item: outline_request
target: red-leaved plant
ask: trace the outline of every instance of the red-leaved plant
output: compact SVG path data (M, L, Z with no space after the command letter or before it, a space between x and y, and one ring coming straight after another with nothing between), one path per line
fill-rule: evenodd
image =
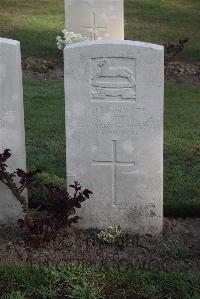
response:
M92 191L85 189L83 191L79 183L75 181L70 187L74 189L73 195L72 196L65 190L58 187L53 184L41 181L37 175L41 170L37 169L29 173L17 168L15 172L10 172L6 163L11 156L10 150L6 149L0 156L0 179L12 192L21 205L24 213L24 218L18 220L18 223L23 231L27 242L31 245L40 246L44 245L51 240L55 238L60 228L65 225L69 226L73 223L77 223L80 217L75 215L76 213L76 208L81 208L81 203L90 198ZM38 199L38 205L31 209L23 194L25 189L26 189L32 192L36 190L38 195L47 200L42 202Z
M182 38L184 39L180 39L178 42L174 42L170 41L169 40L164 42L163 44L165 51L165 66L166 68L168 64L181 52L185 49L185 45L189 40L189 38Z

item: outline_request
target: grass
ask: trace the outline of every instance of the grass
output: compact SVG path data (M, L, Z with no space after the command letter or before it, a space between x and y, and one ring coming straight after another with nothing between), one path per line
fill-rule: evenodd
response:
M152 298L196 299L200 298L200 275L177 273L163 273L137 272L115 269L97 269L91 268L81 265L76 265L65 267L34 267L26 265L0 265L0 272L1 289L0 290L1 298L19 299L26 298L70 298L89 299L118 298L122 299L135 298Z
M165 134L164 139L164 202L166 215L189 215L193 213L200 214L200 192L199 187L200 183L199 170L198 165L200 161L199 144L200 139L199 126L200 104L200 87L191 85L177 85L167 84L165 90L165 126L164 130ZM65 139L64 116L64 105L63 82L59 81L37 81L25 78L24 83L25 116L26 130L27 161L29 169L38 166L46 170L47 172L65 178Z
M125 16L126 20L125 35L126 39L141 40L156 43L161 43L166 40L176 41L184 37L188 37L190 40L183 53L179 57L180 59L191 60L200 60L200 47L199 40L200 28L199 24L200 14L200 4L199 0L125 0Z
M33 169L36 165L52 174L62 177L65 177L65 139L64 116L64 89L62 81L39 81L28 79L24 79L24 100L25 108L26 140L27 162L28 169Z
M199 42L200 28L199 24L200 14L200 7L199 0L125 0L125 35L126 39L139 40L156 43L161 43L166 40L170 40L175 41L183 37L189 37L190 41L185 50L179 57L185 60L200 60L200 46ZM23 56L54 57L59 54L55 44L55 37L64 27L64 0L0 0L0 36L17 39L21 41L22 50Z
M25 56L36 56L40 57L53 56L57 55L58 51L56 47L55 38L58 33L64 26L64 0L0 0L0 36L9 38L13 38L21 41L22 54Z
M200 104L200 86L184 85L167 85L165 92L165 125L164 130L165 134L164 143L164 196L165 208L171 213L171 209L174 209L184 216L192 216L192 212L200 215L200 179L199 175L200 155L200 137L199 126Z

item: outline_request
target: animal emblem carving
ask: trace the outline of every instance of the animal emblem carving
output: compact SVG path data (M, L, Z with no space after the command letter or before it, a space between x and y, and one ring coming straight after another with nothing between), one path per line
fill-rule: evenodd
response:
M96 98L115 97L122 97L122 99L134 99L135 97L135 93L133 89L135 87L136 83L135 79L132 72L129 68L121 66L116 67L110 66L108 59L102 59L102 60L97 63L97 64L100 69L92 78L91 80L92 82L92 86L95 87L95 93L92 94L92 97Z
M127 78L131 85L130 87L135 85L136 83L132 73L128 68L122 67L110 67L107 59L103 59L102 61L98 63L98 65L100 68L100 72L93 77L93 85L98 86L95 84L97 84L96 80L99 78L104 77L112 78L117 77Z

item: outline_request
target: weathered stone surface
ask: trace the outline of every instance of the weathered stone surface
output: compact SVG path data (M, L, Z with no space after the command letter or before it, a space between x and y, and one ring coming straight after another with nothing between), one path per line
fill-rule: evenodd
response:
M65 26L67 30L87 36L89 39L94 40L99 38L106 39L124 39L124 0L65 0Z
M13 171L17 168L25 169L26 165L25 160L26 155L25 152L25 143L24 120L22 84L21 59L20 48L20 44L18 41L0 38L0 152L2 153L4 149L11 149L12 157L8 163L9 169ZM0 182L0 223L15 222L17 218L21 215L21 210L19 205L9 189Z
M125 41L96 41L80 43L68 46L64 49L65 69L67 160L67 174L68 184L77 179L84 186L86 186L94 192L93 199L84 203L83 207L80 211L81 220L80 225L84 228L92 227L103 228L120 224L125 230L142 234L147 233L157 234L162 230L162 222L163 204L162 200L163 168L163 108L164 54L163 47L158 45L139 42Z

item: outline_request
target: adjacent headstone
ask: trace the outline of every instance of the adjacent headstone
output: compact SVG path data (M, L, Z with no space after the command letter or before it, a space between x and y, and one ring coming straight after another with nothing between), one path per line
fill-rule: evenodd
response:
M113 39L124 40L124 0L65 0L65 26L67 30L73 32L83 34L81 35L86 36L91 40L95 40L99 38L106 39Z
M11 149L12 157L8 163L9 168L13 171L17 168L25 169L26 167L25 156L26 158L25 149L24 115L23 106L22 83L21 59L20 48L20 44L18 41L0 38L0 150L1 154L5 149ZM21 214L21 210L19 204L9 189L0 181L0 223L15 222Z
M140 42L124 41L96 41L78 43L66 47L64 51L65 67L66 116L67 156L67 175L68 183L77 180L94 192L93 199L84 203L79 215L84 219L79 222L83 228L96 227L103 228L120 224L125 230L142 234L148 233L155 234L162 230L162 212L163 208L162 195L163 167L163 110L164 52L162 46Z

